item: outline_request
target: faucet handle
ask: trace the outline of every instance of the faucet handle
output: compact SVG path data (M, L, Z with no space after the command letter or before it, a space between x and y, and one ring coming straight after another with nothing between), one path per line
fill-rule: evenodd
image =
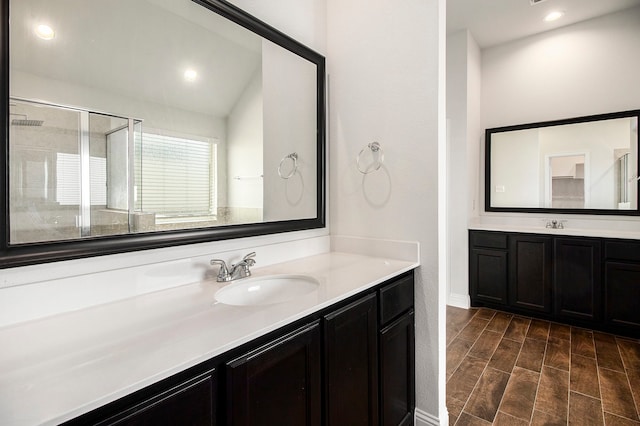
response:
M226 280L229 276L229 272L225 261L220 259L212 259L210 262L211 265L220 265L220 267L218 273L218 281L222 280Z
M252 252L244 256L242 260L249 266L253 266L256 262L255 260L256 252Z

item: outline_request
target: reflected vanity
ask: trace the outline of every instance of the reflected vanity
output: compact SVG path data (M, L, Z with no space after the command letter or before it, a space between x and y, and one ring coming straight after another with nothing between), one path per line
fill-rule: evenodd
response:
M638 203L638 126L640 110L630 111L490 129L486 129L485 176L485 210L493 212L542 212L623 215L640 215Z
M325 214L325 168L324 57L222 0L118 0L108 1L67 0L54 6L43 0L3 0L3 85L5 132L3 164L9 172L2 178L3 226L0 235L0 268L127 251L323 227ZM297 166L282 179L282 161L295 152Z

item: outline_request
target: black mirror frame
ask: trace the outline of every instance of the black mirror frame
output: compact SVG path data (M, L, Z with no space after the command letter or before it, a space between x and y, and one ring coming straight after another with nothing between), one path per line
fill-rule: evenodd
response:
M596 215L636 216L640 215L640 199L635 209L624 210L608 209L573 209L561 208L507 207L493 207L491 204L491 135L495 133L561 125L572 124L628 117L637 117L639 125L640 123L640 110L625 111L550 121L525 124L485 129L485 166L484 199L486 212L537 213ZM638 194L640 197L640 181L637 181L637 186ZM638 165L638 169L640 172L640 152L637 159ZM640 140L637 145L640 149Z
M0 156L0 186L3 192L0 197L0 269L142 250L239 238L320 228L324 228L326 221L326 129L325 106L325 57L224 0L191 0L205 8L226 18L275 43L297 55L317 65L317 199L316 218L220 226L213 228L153 232L110 236L64 241L10 245L9 240L9 123L9 0L0 0L0 54L0 95L3 101L0 105L0 116L2 120L2 152Z

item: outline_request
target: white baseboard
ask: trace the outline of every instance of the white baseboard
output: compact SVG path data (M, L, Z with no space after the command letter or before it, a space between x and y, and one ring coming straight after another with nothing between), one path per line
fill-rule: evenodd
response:
M449 293L447 303L447 305L461 308L468 309L470 308L470 298L468 294L463 294Z
M448 421L441 423L438 417L420 410L416 408L415 411L415 426L438 426L441 424L447 425Z

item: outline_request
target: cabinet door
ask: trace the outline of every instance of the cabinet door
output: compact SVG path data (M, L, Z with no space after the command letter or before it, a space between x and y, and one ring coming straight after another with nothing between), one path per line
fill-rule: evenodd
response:
M328 426L356 426L360 425L371 426L378 424L378 389L377 304L376 295L372 294L324 317L325 341L326 419Z
M506 305L507 303L507 283L508 279L507 270L507 252L503 250L479 249L475 248L470 250L470 272L471 298L478 301Z
M102 426L111 425L123 426L128 425L132 426L183 425L215 425L214 393L214 378L213 371L204 374L150 398L146 401L107 420L95 424Z
M413 413L415 406L415 385L414 314L412 310L396 320L380 332L380 394L381 398L380 407L380 425L385 426L404 426L413 424Z
M605 320L608 324L612 325L639 329L640 325L640 263L635 263L613 262L609 261L605 263Z
M594 321L601 320L601 257L600 240L573 238L555 238L554 243L554 313L560 317L573 318Z
M317 426L321 424L321 342L319 322L304 327L227 364L227 424L237 426L265 426L282 425L299 426L306 425Z
M550 237L545 237L518 235L512 235L510 239L509 280L509 304L514 307L532 311L551 312L551 276L552 246Z

